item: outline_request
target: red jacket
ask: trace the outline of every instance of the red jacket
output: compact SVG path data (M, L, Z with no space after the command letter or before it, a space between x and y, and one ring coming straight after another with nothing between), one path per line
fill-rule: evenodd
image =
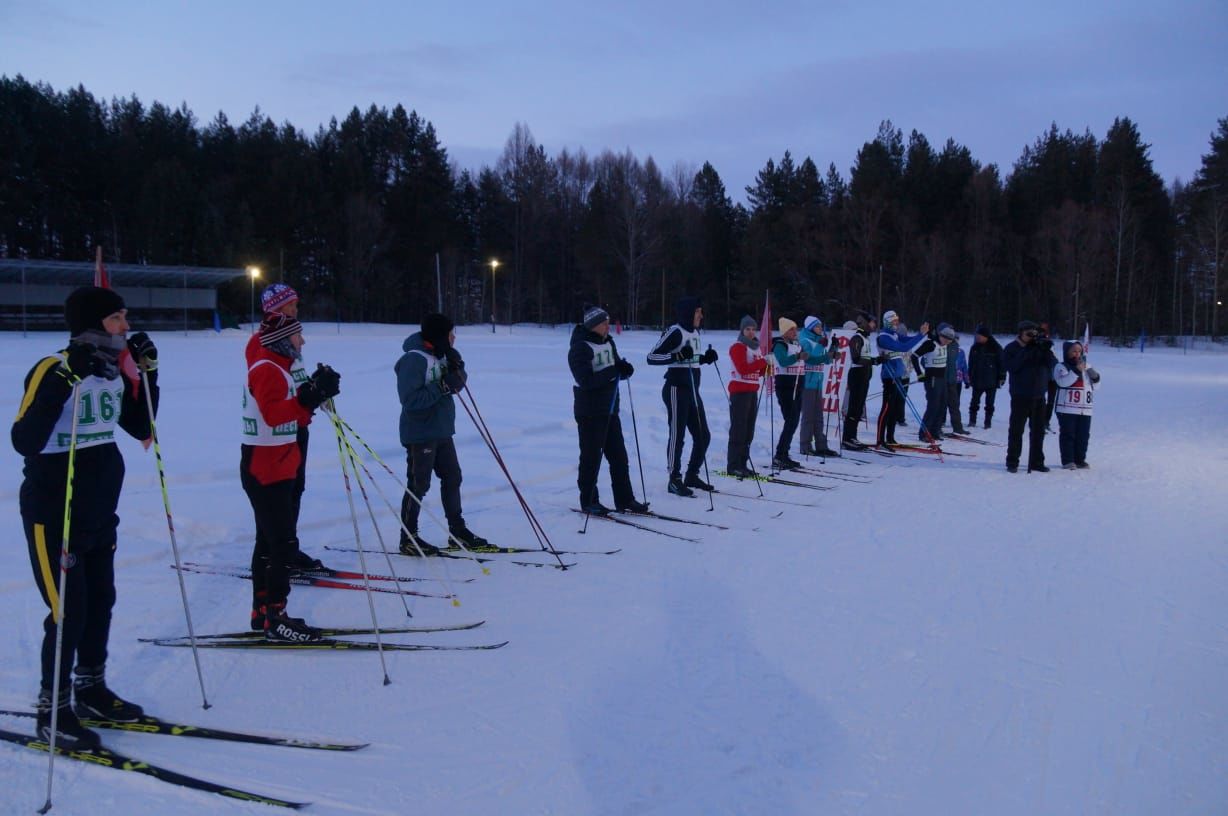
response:
M310 423L312 414L293 397L286 398L286 379L270 366L262 365L250 370L257 361L264 359L272 361L279 368L289 374L291 360L261 345L257 334L252 336L245 350L249 372L247 376L247 387L265 421L274 426L297 419L300 429ZM261 484L266 485L295 478L301 462L301 451L297 442L292 441L283 445L269 446L253 446L248 472Z
M734 370L731 374L728 386L729 393L754 393L758 391L760 381L767 367L767 360L760 354L752 363L751 358L752 350L739 340L734 342L728 351Z

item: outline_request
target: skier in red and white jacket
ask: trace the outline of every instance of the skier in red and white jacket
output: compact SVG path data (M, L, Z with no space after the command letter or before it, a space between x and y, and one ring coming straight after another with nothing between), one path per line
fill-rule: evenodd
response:
M769 366L759 346L758 325L752 317L744 316L740 323L739 338L730 346L729 353L732 366L728 388L730 399L730 428L727 452L727 472L735 476L746 478L754 475L749 467L749 452L754 433L760 384Z
M312 376L296 387L291 371L294 361L301 358L301 349L305 342L298 319L279 312L264 315L257 338L260 345L249 354L242 415L241 481L253 509L257 533L251 564L253 591L251 627L273 640L308 641L319 640L320 634L301 619L288 617L286 610L289 588L289 564L297 550L297 477L303 457L297 440L299 428L309 424L315 410L339 393L340 375L328 366L320 365Z

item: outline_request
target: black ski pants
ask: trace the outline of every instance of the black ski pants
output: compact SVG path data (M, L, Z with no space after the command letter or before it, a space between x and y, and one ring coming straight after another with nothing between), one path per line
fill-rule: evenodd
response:
M1062 465L1073 463L1085 463L1090 434L1091 416L1058 412L1059 432L1059 446Z
M981 398L984 394L985 406L985 416L986 420L990 420L994 413L994 408L997 388L980 388L973 386L970 407L970 421L974 421L980 407Z
M782 428L776 444L776 457L784 459L788 456L789 448L799 424L801 411L801 377L793 375L781 375L775 377L774 386L783 421Z
M857 427L864 417L867 397L873 370L871 366L855 366L848 373L848 401L842 436L842 442L857 441Z
M608 462L615 507L626 508L634 499L630 476L629 461L620 421L619 414L580 417L576 418L580 452L577 484L579 491L580 507L599 501L598 479L602 456Z
M441 498L450 531L465 528L462 512L460 493L462 474L453 439L447 437L429 442L412 444L407 447L407 484L418 502L408 495L403 496L401 510L402 522L409 531L417 534L421 501L429 490L432 472L439 478ZM405 540L405 534L403 530L400 537Z
M666 407L670 430L667 452L671 478L681 477L681 459L685 433L689 432L692 439L692 448L686 471L688 475L697 475L704 461L710 441L710 433L702 399L693 387L672 385L667 382L662 388L662 397Z
M949 383L946 384L947 392L947 408L952 431L956 433L964 433L963 420L961 413L961 398L963 386L960 382Z
M106 663L112 611L116 598L114 579L117 516L114 525L97 530L72 530L64 589L63 650L59 671L61 693L69 688L71 666L101 667ZM41 688L51 691L55 675L55 645L59 595L60 561L63 531L62 521L63 507L61 503L57 513L54 507L43 508L46 512L28 514L23 506L22 518L32 569L40 594L50 610L44 621L44 633L41 651Z
M296 531L298 496L295 479L289 479L264 485L248 472L253 446L243 445L241 459L241 483L252 507L256 529L256 538L251 560L253 608L268 604L281 604L286 602L290 591L289 566L297 552Z
M923 428L918 431L919 438L926 442L932 439L938 439L941 435L941 429L947 413L947 390L945 380L945 369L929 369L923 382L926 398L926 408L923 418Z
M876 441L878 445L889 444L896 444L895 433L896 426L903 422L905 413L905 394L899 381L891 379L882 380L882 404L879 415Z
M1045 420L1046 408L1044 395L1037 397L1011 397L1011 410L1009 422L1006 464L1010 466L1019 466L1022 449L1024 425L1028 425L1030 434L1028 460L1028 468L1032 469L1045 463L1043 446L1046 432Z
M727 451L727 469L747 468L750 456L750 448L754 435L758 401L758 392L739 392L730 394L730 427Z

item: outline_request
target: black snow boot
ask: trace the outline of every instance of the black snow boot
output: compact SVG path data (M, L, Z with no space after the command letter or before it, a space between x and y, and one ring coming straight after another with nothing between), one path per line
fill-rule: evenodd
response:
M492 547L490 542L469 530L466 526L462 525L450 529L451 536L458 540L466 549L475 550Z
M60 692L56 726L56 745L67 751L92 751L101 747L101 742L97 733L84 727L69 704L70 690L66 688ZM51 738L51 721L52 717L51 690L42 688L39 695L36 711L36 735L48 743Z
M675 475L670 480L668 484L668 492L682 497L694 497L694 492L684 485L680 477Z
M645 502L640 502L634 499L632 499L624 505L617 506L618 511L623 512L641 514L646 514L650 512L649 507L649 503Z
M123 723L138 722L144 715L144 711L140 706L123 699L110 690L105 681L105 666L85 667L77 666L75 670L73 686L76 712L81 718L105 720Z
M409 537L402 535L399 546L399 550L401 554L414 557L438 555L440 549L426 542L415 532L413 538L417 541L417 546Z
M286 603L269 604L267 609L265 629L265 639L271 641L304 643L321 642L323 638L320 631L306 624L304 619L291 617L286 613Z
M712 485L702 480L697 473L687 474L683 484L687 487L711 492L715 489Z

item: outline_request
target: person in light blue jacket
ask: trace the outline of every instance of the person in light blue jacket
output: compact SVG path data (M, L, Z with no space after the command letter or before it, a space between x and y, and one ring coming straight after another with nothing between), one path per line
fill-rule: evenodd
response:
M807 316L803 324L804 328L799 337L802 350L807 356L803 381L801 417L799 429L800 451L803 456L839 456L837 452L831 450L827 444L826 437L822 430L821 415L821 400L824 376L823 367L832 359L827 351L828 339L824 334L822 321L816 316Z

